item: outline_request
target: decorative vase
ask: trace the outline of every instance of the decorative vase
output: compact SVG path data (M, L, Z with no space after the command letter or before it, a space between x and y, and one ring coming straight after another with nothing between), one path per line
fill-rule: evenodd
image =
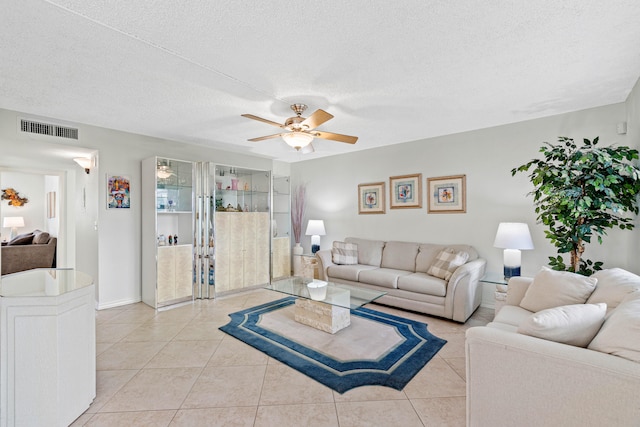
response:
M305 252L304 251L300 243L296 243L294 247L293 248L293 255L301 255Z
M231 181L231 189L233 190L237 190L238 188L238 179L232 178Z

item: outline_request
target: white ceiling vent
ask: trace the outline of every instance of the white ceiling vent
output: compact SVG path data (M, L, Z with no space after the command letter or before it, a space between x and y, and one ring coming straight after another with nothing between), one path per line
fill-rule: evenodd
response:
M20 131L23 132L42 135L47 135L62 138L78 140L78 129L55 124L47 123L21 118L20 121Z

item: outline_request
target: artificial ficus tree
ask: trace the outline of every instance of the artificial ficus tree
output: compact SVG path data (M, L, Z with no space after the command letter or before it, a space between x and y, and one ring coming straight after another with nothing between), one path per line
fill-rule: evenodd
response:
M527 172L531 169L529 177L535 188L532 192L538 221L546 226L545 235L557 249L558 257L549 257L551 268L558 270L567 270L586 275L602 268L602 263L584 259L585 243L590 243L594 235L600 244L608 229L618 228L630 230L634 228L633 218L630 214L638 214L638 194L640 190L640 170L637 165L638 151L625 146L598 147L599 138L583 140L583 146L578 146L572 138L558 137L559 145L544 142L540 150L544 159L534 159L512 170L512 176L519 172ZM562 257L566 253L570 253L570 265L566 265Z

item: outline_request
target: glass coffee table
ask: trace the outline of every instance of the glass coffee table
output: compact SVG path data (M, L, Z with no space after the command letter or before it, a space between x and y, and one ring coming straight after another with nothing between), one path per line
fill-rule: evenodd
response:
M298 277L291 277L271 282L266 289L297 297L295 304L295 321L332 334L350 325L350 309L360 307L377 299L387 293L353 286Z

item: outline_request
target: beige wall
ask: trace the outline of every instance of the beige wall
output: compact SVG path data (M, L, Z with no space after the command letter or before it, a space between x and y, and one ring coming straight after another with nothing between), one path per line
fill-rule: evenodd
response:
M600 136L601 144L622 144L640 148L637 130L627 135L617 135L616 126L620 121L637 119L638 114L628 118L625 103L620 103L556 116L412 142L333 157L296 163L291 166L293 184L306 182L309 197L307 219L324 219L328 235L322 238L322 248L329 248L332 242L350 236L389 240L472 244L488 262L488 271L502 272L502 250L492 246L499 222L525 222L529 224L535 246L534 251L523 251L523 275L534 275L556 250L544 238L544 228L536 224L532 197L526 195L532 187L525 173L512 176L509 170L537 157L542 141L556 142L558 136L568 136L579 140ZM427 214L425 195L427 177L465 174L467 182L467 214ZM602 245L590 244L585 253L587 258L604 261L606 267L620 266L640 274L640 265L629 256L640 235L640 231L614 231L609 232ZM423 209L388 209L389 176L415 174L423 174ZM387 213L383 215L357 215L357 187L359 183L386 182L387 198ZM307 251L311 245L306 235L302 243ZM639 103L636 87L635 104Z

